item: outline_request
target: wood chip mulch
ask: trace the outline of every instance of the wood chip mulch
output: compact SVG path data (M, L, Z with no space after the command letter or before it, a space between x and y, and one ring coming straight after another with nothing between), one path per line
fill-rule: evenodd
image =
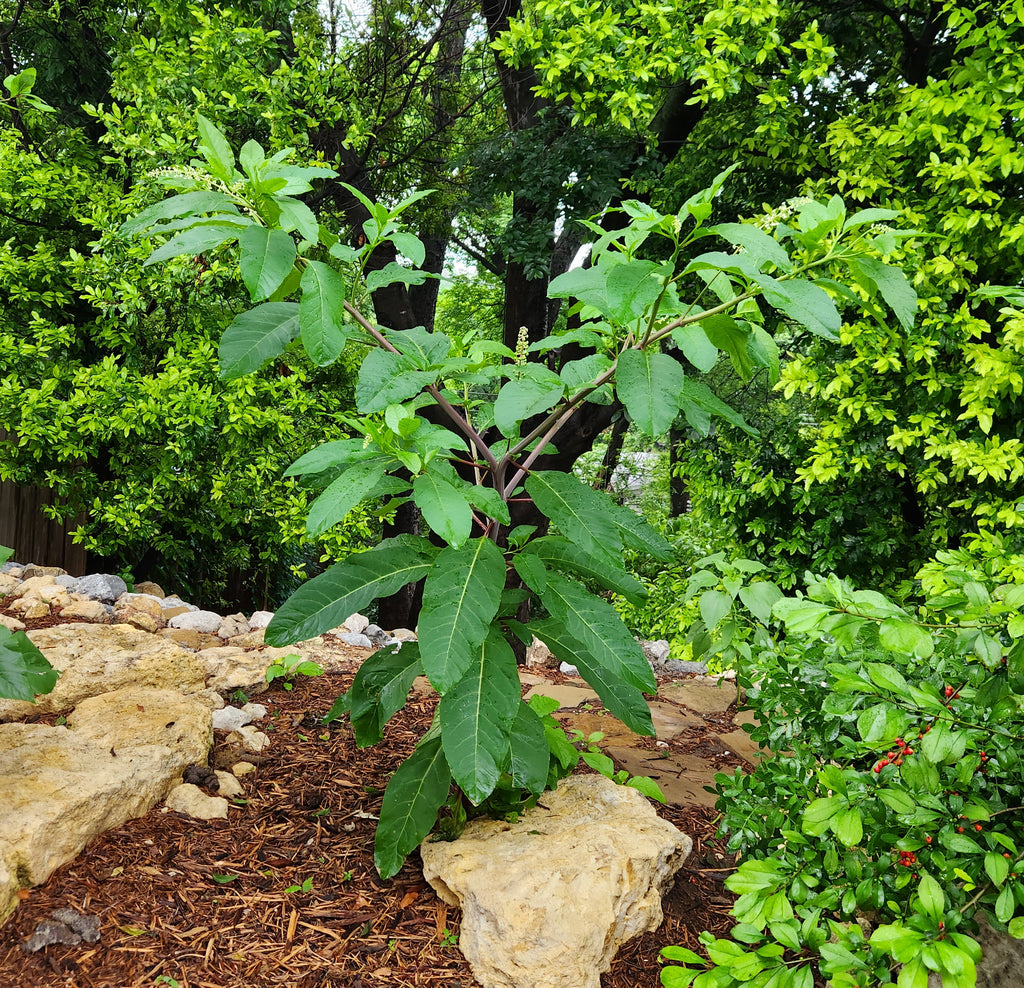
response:
M98 836L76 860L58 869L44 886L22 892L24 901L0 931L0 988L153 988L176 984L183 988L270 988L363 988L420 986L470 988L477 984L457 946L459 913L443 905L423 879L417 853L394 879L382 882L372 866L373 834L385 784L432 720L436 695L416 695L388 727L384 745L359 750L346 723L324 726L319 719L350 683L352 671L299 679L291 691L278 688L252 698L268 707L271 716L255 725L270 734L272 742L254 772L241 778L246 794L226 821L203 822L159 809ZM696 948L701 930L722 935L731 926L727 913L732 900L722 883L732 869L722 841L715 838L715 811L669 805L658 812L692 837L695 849L664 900L665 920L661 928L625 944L601 982L603 988L648 988L659 984L659 950L670 943ZM100 941L72 947L53 945L29 954L20 946L54 910L66 907L100 918ZM237 760L224 749L226 732L218 732L211 763Z

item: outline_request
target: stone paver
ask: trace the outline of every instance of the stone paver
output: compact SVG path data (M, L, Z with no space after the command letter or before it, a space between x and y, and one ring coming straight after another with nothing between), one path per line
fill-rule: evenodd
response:
M618 769L625 769L632 776L648 776L656 781L669 803L686 806L693 805L713 807L717 798L715 794L707 792L703 787L714 784L714 775L719 771L712 762L692 755L668 753L666 758L650 750L628 747L610 746L604 750L614 761Z
M652 701L648 704L651 710L653 723L656 731L656 737L660 740L667 740L672 738L691 727L704 725L702 719L694 714L689 713L670 703L662 701Z
M589 688L559 685L551 683L544 684L532 687L525 697L527 701L535 695L542 695L547 696L558 701L560 708L572 708L587 702L599 701L598 694Z
M702 714L722 713L737 700L736 685L734 681L709 677L696 677L667 684L660 689L659 694L666 699L683 704L689 709Z

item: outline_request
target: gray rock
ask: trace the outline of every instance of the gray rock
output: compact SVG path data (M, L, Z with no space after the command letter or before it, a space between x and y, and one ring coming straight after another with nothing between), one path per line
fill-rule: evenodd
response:
M213 611L196 610L176 615L169 620L168 626L176 629L189 630L202 633L217 634L222 622L222 617Z
M222 620L217 632L218 636L224 639L227 639L246 634L250 631L249 621L244 614L238 613L231 615L225 616Z
M92 574L79 578L74 587L74 592L87 596L93 599L112 604L115 600L127 591L127 585L121 577L109 574Z
M20 578L24 570L24 565L13 561L9 561L0 566L0 573L5 574L9 574Z
M199 611L198 607L183 600L176 595L161 599L161 605L163 610L180 607L185 607L190 611Z
M267 627L274 616L274 612L260 610L254 612L249 619L249 630L255 630Z
M77 584L78 578L67 574L55 576L56 583L70 590L73 590Z
M705 663L672 659L667 659L658 671L671 675L695 674L702 675L707 674L707 667Z
M574 665L562 661L559 665L559 671L565 675L570 676L579 676L578 668Z
M239 708L232 706L226 706L221 709L213 711L212 727L216 729L235 731L251 722L253 718L250 714Z
M263 704L249 702L243 705L242 710L250 715L250 720L254 720L265 719L268 714L267 708Z
M345 643L356 647L373 648L374 644L367 635L347 632L342 632L337 636Z
M670 646L668 640L647 641L638 639L645 656L652 667L656 669L663 665L669 657Z

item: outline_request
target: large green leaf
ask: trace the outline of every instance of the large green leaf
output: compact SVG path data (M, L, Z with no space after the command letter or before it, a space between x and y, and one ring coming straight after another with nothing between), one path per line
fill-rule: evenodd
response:
M390 595L409 583L417 581L425 576L432 566L435 550L426 539L408 537L385 540L374 549L354 554L301 586L276 612L265 633L267 645L282 646L311 638L340 625L345 619L378 598Z
M747 255L757 264L761 265L767 261L783 271L789 271L792 267L792 263L786 251L779 242L762 229L752 224L725 223L710 227L707 232L719 235L733 244L742 247Z
M536 414L548 411L563 397L565 384L557 377L552 380L546 379L542 381L529 378L509 381L500 390L494 404L493 411L495 424L504 436L511 437L517 436L520 422Z
M424 584L423 604L419 619L418 634L425 672L438 692L444 694L463 677L488 634L492 621L496 615L505 581L505 564L503 554L491 540L478 537L460 548L449 547L442 550Z
M674 359L663 353L635 350L627 350L619 356L616 377L616 391L634 423L643 433L656 438L667 432L679 412L679 397L685 378L682 366Z
M412 359L405 355L378 348L370 351L360 365L356 388L356 397L359 410L364 413L384 411L389 405L400 403L414 396L436 379L432 372L417 370Z
M709 339L703 328L700 324L690 324L674 330L671 335L673 340L682 352L685 358L701 372L706 373L713 369L717 363L721 352Z
M757 431L747 423L741 414L717 397L704 382L688 378L684 381L680 394L680 403L682 411L691 427L703 435L709 435L711 415L718 416L750 435L757 436Z
M348 337L343 320L346 285L343 277L326 264L316 261L308 261L300 282L302 292L299 311L300 331L303 345L311 360L318 366L325 366L334 362L343 350Z
M344 519L349 512L375 491L392 460L384 457L379 457L359 461L348 468L324 490L311 506L308 514L306 528L308 534L312 536L320 535ZM394 486L388 485L389 492L394 491ZM407 483L402 485L407 488Z
M228 184L233 182L235 158L226 137L211 121L201 114L198 114L198 126L200 137L200 151L207 160L211 174Z
M290 235L280 230L271 230L263 226L254 224L243 230L239 236L239 268L244 283L253 301L265 300L278 289L292 270L297 256L294 241Z
M910 330L913 326L917 312L917 293L908 281L902 270L875 258L861 257L848 262L851 271L858 280L878 290L897 318L904 330Z
M584 587L554 571L548 571L544 588L531 586L549 612L578 642L581 648L616 678L625 681L638 690L652 692L656 691L656 680L640 646L626 627L610 604L588 592Z
M440 332L430 332L421 326L405 330L392 330L387 333L388 340L402 353L411 359L417 368L423 369L440 364L449 354L452 344L451 338Z
M384 268L370 271L366 276L365 283L368 291L374 292L383 287L397 283L408 285L420 285L430 276L427 272L402 266L396 262L389 262Z
M528 477L525 487L539 509L557 526L561 533L592 557L598 558L611 557L618 560L621 554L622 542L612 509L613 503L609 497L592 489L570 473L551 471L535 471Z
M469 538L472 522L472 511L467 496L467 491L450 483L439 471L433 470L428 466L428 470L413 481L413 497L429 527L451 546L459 547Z
M51 665L24 632L13 633L0 625L0 697L22 700L33 702L36 695L51 692L60 674Z
M506 761L514 785L524 788L537 795L544 790L547 781L550 758L549 749L542 720L526 702L521 700L511 730Z
M221 337L219 348L220 376L224 379L233 379L256 371L267 361L281 354L296 336L299 330L298 304L291 302L270 302L238 314Z
M831 297L821 288L807 281L798 279L781 281L763 275L757 279L766 301L815 334L834 341L843 321Z
M617 263L607 271L607 296L610 309L609 315L621 325L641 317L662 291L662 283L655 277L659 272L665 274L663 266L653 261L642 259L633 259L628 261ZM602 255L610 259L616 255Z
M646 598L647 592L643 585L628 573L625 567L605 557L595 558L567 539L555 536L547 536L528 543L524 551L535 555L549 566L575 574L620 594L632 603L639 604Z
M514 653L499 631L494 627L476 651L469 668L463 676L441 699L438 710L446 759L456 782L475 804L479 804L493 791L499 780L510 742L510 731L521 702L521 690Z
M120 237L127 237L143 232L163 220L195 214L223 212L237 215L237 209L234 201L227 193L205 190L172 196L148 207L122 224L118 232ZM158 228L152 233L160 233Z
M649 555L660 561L671 562L675 557L675 551L671 543L666 539L634 511L607 498L605 502L614 523L621 533L627 543L632 539L632 547L640 548Z
M373 654L360 665L349 692L349 716L357 745L363 747L375 744L382 740L384 727L393 715L405 705L414 680L422 671L417 644L413 642L405 642L399 650L384 648Z
M363 439L350 439L327 442L302 455L284 470L284 476L293 476L307 474L315 474L365 457L367 451Z
M451 780L451 774L443 752L440 737L424 738L413 754L395 772L385 790L379 823L375 834L374 861L378 872L383 879L392 878L401 868L407 855L420 845L435 823L438 811L447 798Z
M640 689L631 683L625 681L603 665L581 644L577 636L571 632L556 618L530 623L530 630L547 645L553 654L561 660L577 667L584 678L598 694L606 709L637 733L648 735L654 734L650 710Z
M203 221L177 234L151 254L145 261L143 266L149 266L182 255L198 255L235 239L250 226L242 226L236 223L210 220Z

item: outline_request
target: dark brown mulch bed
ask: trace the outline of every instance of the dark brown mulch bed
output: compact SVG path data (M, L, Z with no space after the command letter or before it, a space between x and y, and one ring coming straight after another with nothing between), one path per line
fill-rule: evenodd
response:
M373 831L386 781L429 724L437 697L416 696L392 722L381 747L357 749L346 724L321 725L318 720L352 679L341 673L300 679L293 690L275 689L254 698L271 709L271 717L257 725L271 734L272 744L255 772L242 778L247 798L226 821L202 822L159 809L101 835L73 862L57 870L44 886L32 889L0 933L0 987L126 988L178 983L183 988L266 988L278 984L302 988L369 988L380 985L467 988L477 984L456 945L460 916L440 902L423 879L416 854L393 880L381 881L372 864ZM601 981L603 988L635 988L658 985L659 948L672 943L695 948L700 931L725 932L731 898L722 885L731 863L715 834L714 811L668 805L658 811L694 839L694 851L666 899L663 927L625 945ZM30 955L19 946L54 909L69 907L100 918L101 941L75 947L51 946ZM213 759L224 742L220 731Z

